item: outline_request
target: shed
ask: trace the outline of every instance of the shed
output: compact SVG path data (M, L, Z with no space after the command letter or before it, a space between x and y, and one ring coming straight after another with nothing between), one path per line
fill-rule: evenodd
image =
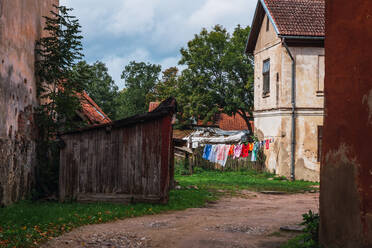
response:
M174 162L172 139L172 119L177 110L177 104L173 98L169 98L160 104L158 108L151 112L106 124L61 134L61 138L65 144L60 153L59 197L61 202L71 199L75 199L79 202L116 202L120 203L139 202L166 203L168 199L168 193L173 180Z

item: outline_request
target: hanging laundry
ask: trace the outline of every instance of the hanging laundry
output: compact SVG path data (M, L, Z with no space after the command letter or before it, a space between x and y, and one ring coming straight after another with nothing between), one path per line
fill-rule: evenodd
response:
M268 150L270 146L270 144L269 140L266 140L265 143L266 150Z
M225 167L228 157L228 155L230 151L231 147L230 145L226 145L225 148L224 160L223 161L221 165L224 167Z
M245 158L249 156L249 145L245 145L245 143L242 148L241 157Z
M212 145L210 155L209 153L208 160L211 162L213 162L216 155L215 151L216 153L216 146L214 145Z
M226 163L228 156L229 151L230 149L230 145L221 145L219 151L218 156L217 163L224 167Z
M228 156L233 156L234 154L235 145L231 145L229 151Z
M199 145L199 143L197 142L193 142L192 145L192 149L197 149Z
M242 145L238 144L240 145L236 145L234 149L234 156L233 158L235 159L240 157L242 150Z
M212 147L211 145L207 144L204 149L204 152L202 157L207 160L209 159L207 158L209 158Z
M254 145L254 143L250 143L248 144L249 148L250 153L253 149Z
M253 162L257 161L257 153L259 148L258 148L260 143L255 143L254 146L252 153L251 160Z
M217 161L222 160L224 149L224 145L218 145L217 160Z
M218 154L220 153L221 145L215 145L214 155L212 161L210 162L216 163L218 160Z

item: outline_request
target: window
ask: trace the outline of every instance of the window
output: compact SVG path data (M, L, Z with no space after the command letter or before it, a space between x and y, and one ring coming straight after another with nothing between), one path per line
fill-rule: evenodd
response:
M317 93L322 93L324 91L324 87L325 69L325 57L324 55L320 55L319 57L318 55L318 88Z
M323 126L318 126L318 154L317 161L319 162L321 161L322 145L322 135L323 137L322 132Z
M263 94L265 95L269 93L270 91L270 59L268 59L263 62L263 73L262 71L263 77Z
M266 31L269 31L270 23L269 18L267 15L266 24Z

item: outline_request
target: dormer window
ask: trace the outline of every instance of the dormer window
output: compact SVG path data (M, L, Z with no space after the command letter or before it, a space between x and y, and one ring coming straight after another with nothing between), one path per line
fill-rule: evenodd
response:
M267 95L270 91L270 59L267 59L263 61L263 72L262 70L263 78L263 95Z

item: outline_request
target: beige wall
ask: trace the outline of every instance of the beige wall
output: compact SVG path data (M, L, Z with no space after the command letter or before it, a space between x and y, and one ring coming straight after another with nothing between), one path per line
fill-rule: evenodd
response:
M9 204L24 197L29 191L32 183L33 174L32 173L36 163L35 157L36 137L36 132L33 113L33 109L38 103L36 95L36 84L34 66L34 57L35 41L41 38L43 32L42 28L44 20L41 16L48 15L52 8L52 4L58 4L58 0L0 0L0 116L0 204Z
M273 25L267 33L266 28L266 16L265 18L258 39L254 53L255 63L254 89L255 93L254 106L255 104L255 132L260 139L275 138L275 143L271 145L269 150L264 150L267 157L266 163L267 169L280 175L290 177L291 149L291 131L292 127L291 116L292 68L292 62L284 46L282 45L281 40L276 34ZM296 133L295 178L304 180L319 181L319 162L317 162L317 134L318 126L321 126L323 122L323 114L324 96L323 92L324 82L324 48L308 47L289 47L296 61ZM263 82L262 71L263 61L270 58L270 93L264 96L263 93Z

